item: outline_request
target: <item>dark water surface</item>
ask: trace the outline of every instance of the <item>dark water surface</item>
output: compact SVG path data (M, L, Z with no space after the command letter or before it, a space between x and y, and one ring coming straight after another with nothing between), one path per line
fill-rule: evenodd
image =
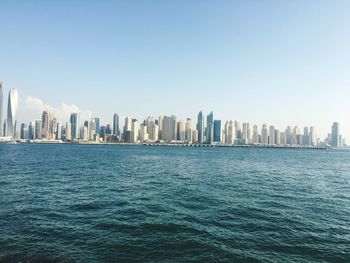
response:
M106 262L238 262L350 262L350 151L219 148L193 148L96 145L0 145L0 262Z

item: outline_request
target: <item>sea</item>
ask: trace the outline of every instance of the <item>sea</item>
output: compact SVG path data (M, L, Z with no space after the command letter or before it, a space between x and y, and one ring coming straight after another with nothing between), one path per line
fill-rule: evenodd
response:
M181 147L159 146L42 144L0 144L0 262L350 262L350 150L279 149L257 148Z

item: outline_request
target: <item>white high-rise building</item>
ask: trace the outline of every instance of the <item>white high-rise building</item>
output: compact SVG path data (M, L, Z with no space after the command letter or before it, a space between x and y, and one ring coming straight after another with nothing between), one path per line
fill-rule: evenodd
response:
M191 119L189 118L187 118L185 125L185 141L189 143L192 143L192 126Z
M310 134L309 129L308 127L304 127L303 141L303 145L311 145Z
M268 139L269 145L274 145L275 143L275 130L274 126L271 125L269 128L269 141Z
M123 129L123 140L127 142L130 142L131 140L131 130L132 122L132 118L128 117L127 118L126 116L125 121Z
M61 140L62 138L62 123L58 122L57 123L56 132L56 136L55 136L57 140Z
M341 142L340 135L340 131L339 124L338 122L334 122L332 126L331 141L331 146L334 147L340 147L340 140Z
M83 138L82 138L84 142L87 142L89 139L89 130L87 126L83 126Z
M243 123L242 139L246 140L245 141L245 143L249 143L250 139L250 132L249 123Z
M162 140L166 141L167 142L173 141L177 139L177 125L176 116L174 115L170 116L164 116L163 119L163 125L162 136Z
M160 116L158 122L158 139L161 140L162 140L163 136L162 134L163 130L163 116Z
M132 119L131 126L131 142L136 143L138 141L139 133L139 124L137 119Z
M147 125L146 123L142 123L140 126L140 142L143 142L148 140Z
M157 141L159 137L158 136L159 129L158 125L154 122L149 122L149 124L147 124L147 129L148 139L152 141Z
M6 136L8 136L14 138L16 137L17 123L17 118L18 98L18 91L14 89L12 89L9 91L8 102L7 114L6 129Z
M66 128L65 137L66 135L65 140L67 141L71 141L72 139L72 135L71 124L72 123L68 122L66 124Z
M198 143L198 130L194 129L193 131L192 129L192 143Z
M177 140L184 142L185 140L185 122L181 120L177 123Z
M267 145L268 143L268 131L266 123L265 125L264 123L261 131L261 144Z
M43 111L42 116L42 139L49 140L53 139L52 138L51 127L52 118L52 114L48 111Z
M310 129L310 141L312 146L317 146L317 136L315 127L311 126Z
M282 145L286 145L287 143L286 137L286 133L284 132L280 132L280 144Z
M279 129L275 129L275 143L276 145L280 145L281 143L281 139L280 134L281 134Z
M94 141L94 137L96 133L96 123L94 118L92 118L89 123L89 139L90 141Z
M253 127L253 132L252 143L257 144L259 143L259 138L258 127L259 126L255 125Z
M234 143L235 139L239 139L241 138L241 134L240 123L237 121L235 121L234 124L234 130L233 137L233 141Z
M149 136L150 139L152 132L152 131L156 122L155 118L152 116L148 116L147 120L145 121L147 128L147 132ZM159 138L154 139L156 140Z
M39 140L42 138L42 121L40 120L36 120L35 122L34 135L34 139Z
M235 137L235 133L234 124L232 120L228 121L226 121L224 129L225 137L225 143L228 144L233 144L234 142Z

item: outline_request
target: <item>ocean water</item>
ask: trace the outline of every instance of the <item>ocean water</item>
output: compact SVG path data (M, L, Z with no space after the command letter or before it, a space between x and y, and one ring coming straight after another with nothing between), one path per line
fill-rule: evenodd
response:
M302 150L280 149L160 147L108 145L23 145L0 145L0 262L350 262L350 151L330 150Z

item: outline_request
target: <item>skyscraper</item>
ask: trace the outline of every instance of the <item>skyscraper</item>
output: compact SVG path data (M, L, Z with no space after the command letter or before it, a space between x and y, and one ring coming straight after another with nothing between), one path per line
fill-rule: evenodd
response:
M286 137L286 133L284 132L280 132L280 144L282 145L286 145L287 143Z
M14 89L12 89L9 91L8 102L7 115L6 132L6 136L8 136L14 138L15 138L16 134L17 124L17 117L18 97L18 91Z
M187 118L185 125L185 141L189 143L192 143L192 126L191 119L189 118Z
M143 142L148 140L147 125L146 123L142 123L140 126L140 142Z
M164 116L163 119L163 123L162 138L164 141L169 142L173 141L177 139L177 123L175 114L170 116Z
M275 143L275 130L274 126L271 125L269 128L269 141L268 139L269 145L274 145Z
M235 139L240 139L242 138L241 135L240 123L237 121L235 121L234 124L234 136L233 140L235 141Z
M3 91L2 82L0 82L0 137L3 136L3 130L4 132L3 125L4 121L3 120Z
M28 129L26 124L24 123L22 123L20 127L20 139L28 139Z
M308 127L304 127L303 141L303 145L309 145L311 144L310 139L309 129Z
M44 139L48 140L52 139L52 135L50 126L52 121L52 117L51 113L47 111L43 111L42 116L42 134L41 138Z
M92 118L89 123L89 140L92 141L94 140L94 137L96 133L96 125L95 120L96 119Z
M71 141L72 139L72 135L71 124L72 123L68 122L67 121L66 125L65 140L67 141Z
M73 113L70 115L71 131L71 139L73 140L75 139L79 139L79 128L80 130L79 121L79 114L77 113Z
M293 129L289 126L288 125L285 131L286 140L286 144L291 145L292 143L293 130L291 130Z
M242 138L245 142L245 143L249 143L250 139L250 132L249 123L243 123L243 127Z
M221 120L214 120L214 130L213 141L216 142L221 142Z
M138 141L139 135L139 124L137 119L132 119L131 126L131 142L136 143Z
M228 144L233 144L234 142L235 137L234 132L235 134L234 128L234 124L232 120L228 121L226 121L225 128L225 143Z
M127 117L126 116L125 121L123 129L123 140L127 142L130 142L131 140L131 133L132 119L130 117Z
M207 114L207 119L206 136L206 143L211 144L212 140L213 142L214 132L214 121L213 112L212 110L208 116Z
M311 126L310 129L310 141L312 146L317 146L318 142L317 144L317 136L315 127Z
M95 134L98 134L99 136L100 132L100 118L98 117L96 117L94 118L95 124L96 129Z
M204 131L205 127L204 120L204 116L202 111L201 110L198 114L197 119L197 123L198 139L198 143L203 143L204 141Z
M180 141L184 142L185 140L185 122L181 120L177 123L177 140Z
M30 122L28 128L28 139L32 140L34 139L35 129L35 125L32 124L34 123Z
M62 123L58 122L57 121L56 127L55 136L57 140L61 140L62 138Z
M114 136L118 136L120 135L119 122L119 118L118 114L115 113L113 116L113 134Z
M331 146L334 147L340 147L340 137L339 128L339 124L338 122L334 122L332 126L331 141Z
M42 121L40 120L36 120L35 122L35 126L34 139L39 139L39 141L42 137Z
M267 126L268 125L264 124L261 131L261 144L267 145L268 143L268 131Z
M275 129L275 143L276 145L280 145L281 143L281 136L280 135L281 133L279 129Z
M255 125L253 127L253 134L252 141L254 144L258 144L259 142L259 136L258 127L259 126Z

